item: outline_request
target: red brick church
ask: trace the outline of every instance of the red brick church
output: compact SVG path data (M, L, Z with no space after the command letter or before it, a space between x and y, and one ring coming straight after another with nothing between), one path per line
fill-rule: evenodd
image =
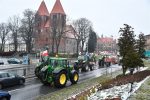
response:
M56 1L50 13L49 12L44 1L45 0L43 0L40 5L36 14L35 19L36 24L35 27L35 32L34 49L39 51L43 49L43 48L47 46L51 52L52 50L52 45L53 41L52 36L54 35L52 31L53 30L53 26L52 26L55 22L59 22L58 26L60 30L63 30L64 32L64 34L62 34L62 38L61 38L59 47L58 51L61 53L76 53L76 41L74 37L75 32L72 26L70 25L66 25L66 15L61 3L60 0L56 0ZM61 25L64 24L64 28L62 29ZM54 47L54 53L56 49L56 48L55 44ZM56 33L55 35L57 35Z

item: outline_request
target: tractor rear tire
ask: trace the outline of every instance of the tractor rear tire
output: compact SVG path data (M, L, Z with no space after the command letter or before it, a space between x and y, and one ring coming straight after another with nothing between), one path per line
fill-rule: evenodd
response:
M36 77L38 77L39 79L39 74L40 68L38 67L35 68L35 73Z
M76 84L77 83L79 79L79 75L77 71L73 71L75 72L71 73L70 80L72 84Z
M75 71L79 72L79 67L77 63L75 63L74 66L74 70L77 70Z
M44 85L48 85L48 83L46 79L46 75L47 71L43 72L41 72L39 76L39 78L43 84Z
M94 65L89 65L90 71L93 71L94 67Z
M89 70L89 66L87 65L83 65L82 71L87 72Z
M61 71L60 73L56 74L56 76L54 78L54 83L55 87L60 88L65 87L67 80L67 76L65 71Z

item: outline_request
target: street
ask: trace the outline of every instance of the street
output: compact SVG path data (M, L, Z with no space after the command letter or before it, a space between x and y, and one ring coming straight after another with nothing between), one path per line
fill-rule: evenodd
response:
M37 96L44 95L55 91L59 91L60 90L54 87L46 86L45 86L36 78L31 79L30 81L26 82L24 86L16 86L9 88L3 89L7 91L11 94L11 100L32 100ZM105 74L109 72L110 73L116 70L122 69L121 68L121 67L117 65L113 65L107 69L107 71L106 73L106 68L102 68L98 69L97 68L96 66L95 70L86 72L79 73L79 82L76 84L78 84L88 79L94 78L103 75L101 74ZM71 84L69 81L68 81L66 85L67 87L72 85Z

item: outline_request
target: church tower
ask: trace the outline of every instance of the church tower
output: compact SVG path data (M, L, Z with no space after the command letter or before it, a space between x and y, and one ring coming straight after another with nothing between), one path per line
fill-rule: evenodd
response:
M56 0L56 1L50 14L51 29L52 35L53 33L53 37L52 44L53 42L52 47L52 52L55 52L54 48L56 48L56 52L58 52L59 43L60 43L58 38L62 35L66 25L66 15L62 6L60 0Z
M65 28L66 20L66 15L62 6L60 0L56 0L56 1L50 14L50 17L51 27L58 26L57 28L62 29L64 26Z
M50 16L48 10L44 1L44 0L41 2L41 3L35 16L35 38L36 36L35 41L37 43L34 43L38 45L35 45L35 48L41 48L48 45L49 43L49 38L50 34L49 36L50 32L50 22L49 18Z

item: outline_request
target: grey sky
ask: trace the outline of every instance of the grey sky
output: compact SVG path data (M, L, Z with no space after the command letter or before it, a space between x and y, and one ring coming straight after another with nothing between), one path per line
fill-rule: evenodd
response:
M65 12L69 17L72 21L78 18L85 17L91 21L93 22L93 26L95 31L101 36L102 33L105 36L109 36L113 35L115 37L119 37L119 33L118 32L120 27L123 27L123 24L126 23L130 25L134 28L135 32L138 35L141 31L145 34L150 34L150 0L61 0L61 2L64 8ZM37 10L42 0L0 0L0 22L5 22L7 21L9 16L17 15L17 14L21 15L24 10L28 8L35 10ZM55 0L44 0L46 4L49 11L50 12L54 4Z

